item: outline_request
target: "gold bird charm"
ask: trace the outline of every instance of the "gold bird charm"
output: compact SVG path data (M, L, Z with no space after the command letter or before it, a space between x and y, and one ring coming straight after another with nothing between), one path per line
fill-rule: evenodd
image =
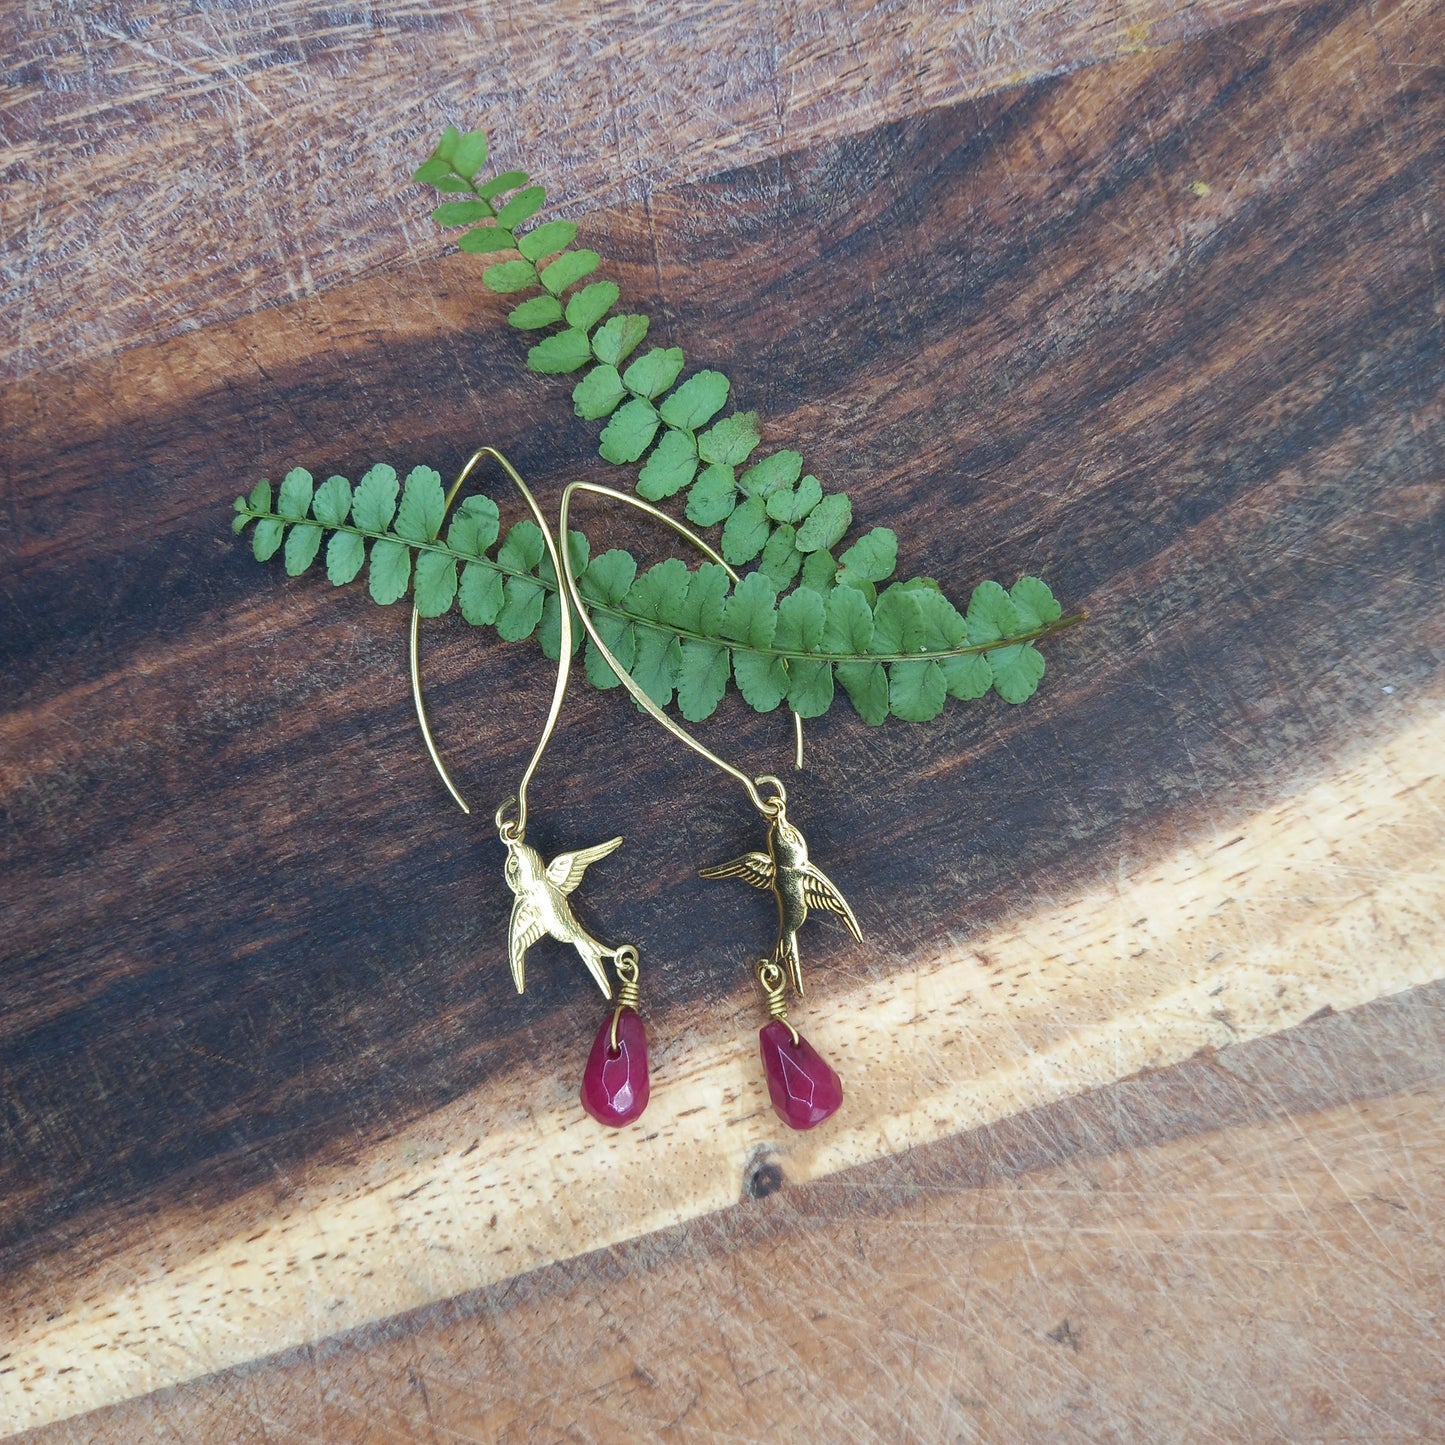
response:
M511 972L518 993L524 992L526 951L545 934L574 946L604 995L609 1001L613 995L603 964L617 953L591 936L578 921L568 900L590 864L614 852L623 842L621 836L595 846L558 855L546 865L537 851L518 839L502 837L508 852L503 876L516 898L510 919L509 946Z
M797 932L807 919L810 908L827 910L841 916L855 940L862 942L862 933L853 911L834 884L809 860L807 845L801 831L789 823L780 806L769 827L767 852L753 851L733 860L700 870L699 877L710 878L738 877L758 888L773 891L779 912L779 939L773 958L786 967L793 987L799 996L804 995Z

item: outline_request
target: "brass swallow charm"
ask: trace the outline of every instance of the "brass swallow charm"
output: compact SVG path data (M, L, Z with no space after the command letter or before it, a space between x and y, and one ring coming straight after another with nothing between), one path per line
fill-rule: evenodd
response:
M769 827L767 852L750 852L728 862L702 869L699 876L706 878L738 877L758 888L772 891L777 902L779 917L779 939L773 959L786 966L792 986L800 997L804 993L797 933L807 919L810 908L827 910L841 916L855 940L862 941L861 930L849 904L822 871L809 861L806 841L799 829L788 822L780 806Z
M509 850L503 875L515 898L509 928L509 948L511 971L518 993L524 992L526 951L545 934L574 946L606 999L612 999L612 990L603 964L618 952L594 939L579 923L568 900L590 864L612 853L623 843L620 837L593 847L558 855L546 865L537 851L520 840L503 834L502 840Z

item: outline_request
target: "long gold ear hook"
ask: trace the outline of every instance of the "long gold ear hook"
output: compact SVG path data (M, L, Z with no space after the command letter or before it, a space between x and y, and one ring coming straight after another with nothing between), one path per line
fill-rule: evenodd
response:
M742 784L755 806L767 817L774 818L786 796L782 782L771 774L753 778L724 760L670 718L637 683L604 643L579 592L571 561L565 550L561 561L568 597L591 641L638 705L682 743ZM641 499L599 484L577 481L565 487L560 506L559 529L565 537L572 496L581 491L619 501L666 525L709 559L723 567L735 585L740 577L711 546L676 519ZM802 719L794 710L795 744L795 767L801 770L803 756ZM767 783L776 790L772 798L765 798L758 788Z
M571 607L561 606L561 651L550 709L535 748L517 790L517 818L510 826L519 841L525 834L527 818L527 789L558 722L569 679L573 642ZM483 459L490 456L501 466L524 500L541 533L546 552L558 579L564 575L556 542L546 518L531 490L503 454L489 446L477 449L467 461L445 497L443 522L462 486ZM421 686L419 662L419 635L420 613L414 605L411 620L409 653L413 696L420 728L429 754L448 791L465 813L472 811L453 782L438 753L428 723ZM501 827L505 803L498 813L498 822Z

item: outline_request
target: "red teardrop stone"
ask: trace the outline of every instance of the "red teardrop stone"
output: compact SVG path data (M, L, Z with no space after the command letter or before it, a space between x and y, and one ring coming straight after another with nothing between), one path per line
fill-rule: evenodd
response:
M830 1117L841 1105L843 1095L841 1083L836 1073L801 1036L795 1045L787 1025L778 1020L771 1020L759 1031L760 1051L774 1110L789 1127L799 1130L810 1129Z
M583 1075L580 1099L586 1112L597 1121L609 1127L621 1127L638 1118L646 1107L650 1095L646 1035L642 1020L635 1010L624 1008L618 1020L616 1053L611 1050L612 1014L606 1017L597 1035Z

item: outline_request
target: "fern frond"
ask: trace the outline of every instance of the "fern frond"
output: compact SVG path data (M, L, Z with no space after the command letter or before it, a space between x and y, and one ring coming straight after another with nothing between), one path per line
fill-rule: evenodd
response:
M572 531L567 540L580 591L609 647L661 707L674 701L687 719L701 722L717 708L731 679L749 706L767 712L786 702L804 716L818 716L832 703L836 679L866 722L879 724L889 715L920 722L938 714L947 696L972 698L994 689L1008 701L1021 702L1036 689L1044 663L1034 644L1082 619L1065 616L1044 582L1022 577L1009 592L991 581L977 587L964 616L928 581L894 584L878 594L870 577L891 557L891 544L870 534L847 553L825 589L804 585L783 595L765 571L753 571L733 586L724 567L708 562L691 569L674 557L641 572L630 552L615 548L592 558L586 536ZM554 660L560 652L560 589L536 524L523 519L502 535L496 503L479 494L462 501L442 536L444 493L437 471L416 466L402 482L393 468L379 463L356 486L336 475L317 488L304 468L289 472L275 496L268 480L235 499L234 531L252 528L253 555L263 561L282 551L289 575L302 575L324 551L328 579L343 586L366 568L372 599L386 606L410 595L423 616L440 616L456 606L466 620L514 643L535 635ZM601 689L618 685L611 668L589 640L583 665L590 681Z

